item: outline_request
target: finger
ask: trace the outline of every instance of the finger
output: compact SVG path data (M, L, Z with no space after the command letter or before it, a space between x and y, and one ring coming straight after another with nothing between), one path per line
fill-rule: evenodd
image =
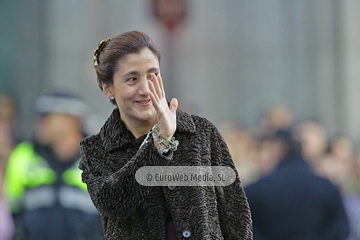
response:
M154 97L153 101L156 101L158 104L159 100L160 100L156 91L155 88L153 81L149 80L148 81L149 87L151 92L149 93L152 93Z
M170 109L175 115L176 113L176 111L178 107L178 100L175 98L173 98L170 103Z
M161 91L158 77L153 73L152 72L151 77L152 77L155 88L156 91L159 98L159 99L163 98L163 95Z
M158 76L160 87L162 93L164 98L166 98L165 91L163 85L163 83L162 78L160 74L158 74Z
M150 92L150 97L152 101L154 107L157 113L161 112L160 111L160 107L159 104L156 100L156 98L153 92Z

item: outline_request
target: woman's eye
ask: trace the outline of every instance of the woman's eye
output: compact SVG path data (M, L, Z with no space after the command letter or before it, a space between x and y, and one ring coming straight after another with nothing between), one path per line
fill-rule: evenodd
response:
M127 79L126 78L126 82L130 81L131 82L138 80L134 77L132 77Z
M159 73L155 72L153 72L156 77L157 75L158 77ZM148 75L147 78L150 79L151 79L151 75L152 73Z

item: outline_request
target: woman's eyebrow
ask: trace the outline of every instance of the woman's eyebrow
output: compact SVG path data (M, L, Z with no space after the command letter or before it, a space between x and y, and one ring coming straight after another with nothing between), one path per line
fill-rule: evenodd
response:
M135 75L139 75L139 72L137 71L130 71L125 74L123 76Z
M135 71L130 71L123 75L124 76L134 75L138 75L140 74L139 72L134 70ZM153 68L148 69L147 73L153 72L155 71L159 71L159 68L155 67L151 67Z
M159 68L155 67L150 68L147 72L149 72L147 73L155 71L159 71Z

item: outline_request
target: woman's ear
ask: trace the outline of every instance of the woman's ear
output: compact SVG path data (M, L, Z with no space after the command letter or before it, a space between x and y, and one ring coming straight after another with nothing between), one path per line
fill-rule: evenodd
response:
M103 82L101 83L103 92L109 99L113 96L113 86L109 84L103 83Z

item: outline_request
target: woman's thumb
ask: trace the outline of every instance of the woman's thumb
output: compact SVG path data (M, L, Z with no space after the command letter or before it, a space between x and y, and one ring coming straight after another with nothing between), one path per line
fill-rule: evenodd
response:
M176 113L176 111L178 107L178 100L175 98L173 98L170 102L170 110L174 113Z

